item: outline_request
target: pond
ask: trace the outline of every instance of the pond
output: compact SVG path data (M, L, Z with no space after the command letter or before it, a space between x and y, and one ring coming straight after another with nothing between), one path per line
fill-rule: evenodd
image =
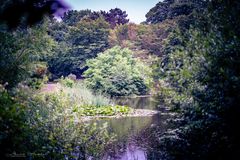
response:
M107 149L104 156L103 160L145 160L149 159L149 154L155 154L153 153L149 153L149 148L148 144L152 143L150 138L148 138L150 133L149 132L154 126L158 126L158 132L163 132L167 129L167 125L166 121L169 117L168 111L165 107L160 105L158 98L154 97L139 97L135 98L118 98L116 101L117 104L122 105L127 105L137 109L141 109L160 110L159 114L153 116L141 117L134 117L110 118L104 118L93 121L100 125L108 122L108 130L116 135L116 142ZM152 158L155 155L151 155Z

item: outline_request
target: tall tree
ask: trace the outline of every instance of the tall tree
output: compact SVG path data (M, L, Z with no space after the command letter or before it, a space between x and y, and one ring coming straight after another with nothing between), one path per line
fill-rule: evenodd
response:
M104 11L94 12L90 15L91 20L92 19L96 19L102 16L110 25L112 29L116 27L118 25L123 25L129 22L129 19L127 19L128 15L125 11L120 10L122 9L116 8L114 9L109 10L109 12Z
M148 23L154 24L159 23L167 19L173 19L180 16L186 16L191 15L192 12L193 14L193 10L199 9L203 8L206 4L206 1L198 0L200 1L192 0L165 0L162 2L160 2L156 4L156 6L151 9L146 15L147 20L145 21Z
M82 73L86 68L85 63L87 59L95 58L97 54L105 50L108 46L109 25L103 18L99 18L95 20L92 20L88 18L84 18L74 27L70 28L69 34L66 38L67 43L63 42L59 44L59 49L56 50L56 55L51 58L49 62L49 68L51 72L55 75L55 78L62 76L66 76L72 73L76 74L80 78Z
M73 10L69 10L67 13L66 11L62 17L62 21L66 24L70 26L74 26L77 25L78 22L82 20L82 18L86 17L84 16L89 16L91 14L91 10L90 10L86 9L88 10L79 10L81 11Z
M113 28L117 25L121 25L125 24L129 22L129 19L127 19L128 15L127 15L126 11L122 11L121 9L117 8L113 9L111 9L106 15L105 17L106 21L110 23L111 27L112 28Z
M167 150L161 149L168 152L171 158L169 159L219 159L223 160L228 159L237 159L240 149L239 116L240 112L239 103L240 87L239 83L240 77L240 58L239 54L240 42L239 33L240 19L239 15L240 7L240 2L237 0L230 1L226 0L209 1L209 7L206 11L194 17L198 20L190 31L179 34L183 45L179 46L172 52L168 56L168 63L162 62L168 66L165 71L168 83L176 93L173 100L173 105L182 111L181 119L178 128L170 133L165 137L161 139L161 146L167 146Z

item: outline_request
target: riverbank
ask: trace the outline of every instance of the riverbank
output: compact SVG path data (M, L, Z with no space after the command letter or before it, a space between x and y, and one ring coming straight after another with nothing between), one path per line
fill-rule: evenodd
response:
M61 99L70 100L74 100L74 104L78 105L80 106L74 109L74 110L79 113L80 117L76 117L76 121L87 121L95 119L106 118L113 118L117 119L127 117L150 117L161 113L155 107L151 108L145 108L144 106L140 107L138 103L136 104L130 104L126 105L116 101L116 97L115 100L117 105L113 105L115 102L113 104L110 99L107 103L111 103L111 104L99 107L101 98L97 98L96 101L90 102L90 100L94 99L95 96L87 92L88 91L84 86L75 84L75 86L71 88L72 87L65 87L63 84L59 83L49 83L51 84L47 84L41 89L40 93L43 93L53 95L57 94L57 98L58 97ZM141 95L143 96L127 97L118 97L121 102L122 99L125 103L126 99L128 99L133 100L135 103L136 99L144 99L146 99L145 100L151 97L151 95ZM140 103L143 104L147 106L151 105L146 103L142 102ZM66 96L65 98L61 97L63 96L62 92ZM90 98L85 95L91 95ZM96 103L97 103L96 106L91 104ZM86 103L89 103L89 105L86 105ZM83 101L86 100L85 104ZM79 104L83 103L82 106ZM70 102L73 103L73 101ZM59 96L58 95L60 92ZM129 106L131 107L126 107Z

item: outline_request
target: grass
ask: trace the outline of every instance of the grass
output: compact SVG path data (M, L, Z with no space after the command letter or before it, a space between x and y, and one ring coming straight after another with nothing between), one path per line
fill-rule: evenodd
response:
M80 82L71 84L72 85L66 85L66 83L62 79L59 85L57 85L57 89L53 92L45 93L46 92L40 93L44 96L53 96L58 98L60 102L62 102L66 108L66 109L75 114L77 113L80 116L110 116L127 114L132 110L127 106L123 106L115 105L113 101L109 98L100 94L93 94L93 93L90 89L86 88L84 84ZM68 79L67 84L71 83Z
M113 105L113 103L109 98L102 95L94 95L91 90L90 90L87 88L81 83L77 83L72 86L73 87L68 87L61 85L60 86L60 92L67 94L67 95L73 103L77 103L80 106L94 106L99 107Z

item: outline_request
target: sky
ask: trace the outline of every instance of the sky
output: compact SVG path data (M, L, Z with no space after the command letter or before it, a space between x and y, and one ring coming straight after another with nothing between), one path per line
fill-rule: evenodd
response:
M147 12L159 2L159 0L65 0L65 1L69 6L70 4L71 9L76 10L91 9L89 10L96 11L103 10L108 11L111 9L116 8L116 7L121 9L127 12L130 22L133 22L138 24L146 20L145 16Z

